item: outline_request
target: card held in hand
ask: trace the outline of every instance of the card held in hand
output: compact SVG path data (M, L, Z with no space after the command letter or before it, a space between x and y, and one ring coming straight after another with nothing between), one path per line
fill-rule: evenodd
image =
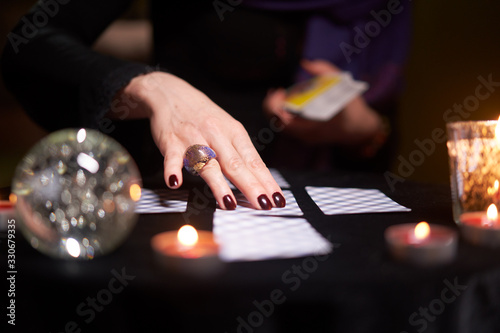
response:
M361 94L368 89L368 83L354 80L349 72L342 72L334 75L317 76L304 82L297 83L288 89L285 104L285 109L292 113L297 114L306 119L317 121L328 121L344 108L352 99Z

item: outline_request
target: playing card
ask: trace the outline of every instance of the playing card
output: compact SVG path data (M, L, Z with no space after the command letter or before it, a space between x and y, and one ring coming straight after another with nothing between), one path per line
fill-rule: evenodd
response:
M366 213L391 212L408 212L412 210L397 203L380 191L376 189L343 188L329 187L317 187L307 186L306 190L309 195L325 215L355 214Z
M188 198L189 192L186 190L172 190L166 189L154 190L142 188L141 197L136 206L135 212L140 214L155 213L164 213L185 212L187 207Z
M304 118L317 121L327 121L336 115L349 102L354 98L368 89L368 83L354 80L349 72L342 72L337 74L321 76L317 76L309 80L296 84L288 89L285 104L285 109Z
M225 261L245 261L264 260L280 258L289 258L331 253L332 244L312 227L305 219L298 217L257 216L244 213L236 215L227 215L219 210L214 213L214 230L215 238L220 246L220 258Z

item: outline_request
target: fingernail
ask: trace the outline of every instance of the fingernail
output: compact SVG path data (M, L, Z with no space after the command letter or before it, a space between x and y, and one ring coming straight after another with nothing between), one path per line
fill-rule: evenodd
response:
M236 203L235 203L230 195L225 195L223 198L223 202L226 209L229 210L235 210L236 208Z
M264 194L263 194L258 197L258 202L260 206L263 210L269 210L272 208L272 204L271 203L267 196Z
M285 207L286 203L286 201L283 195L279 192L275 192L272 196L273 198L274 204L275 202L276 207L282 208Z
M178 179L176 175L171 175L169 178L169 186L172 187L177 187L178 185Z

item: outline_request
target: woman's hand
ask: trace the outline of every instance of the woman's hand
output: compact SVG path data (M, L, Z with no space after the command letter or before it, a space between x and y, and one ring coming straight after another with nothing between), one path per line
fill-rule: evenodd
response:
M149 117L152 135L160 151L164 157L164 176L166 184L173 189L180 187L183 181L182 176L183 159L186 149L193 144L209 145L216 153L218 158L207 163L199 173L211 189L220 207L226 209L236 209L236 199L224 178L223 174L241 191L256 209L269 209L273 207L284 207L285 201L282 192L254 147L246 131L242 125L203 94L185 81L173 75L162 72L153 72L148 74L134 78L120 93L123 100L131 98L139 104L129 117Z
M271 115L275 115L281 120L285 127L284 131L290 135L310 144L336 144L346 146L354 146L362 144L368 141L379 133L382 127L382 122L381 118L374 110L369 107L360 95L347 104L345 108L329 121L323 122L309 120L289 113L284 108L286 93L285 89L281 88L269 93L265 99L263 104L265 112ZM302 67L314 76L338 73L341 71L329 62L321 60L313 61L302 61Z

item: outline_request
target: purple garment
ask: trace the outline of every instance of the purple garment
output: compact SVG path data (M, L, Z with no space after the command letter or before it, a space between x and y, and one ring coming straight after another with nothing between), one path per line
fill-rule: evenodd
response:
M268 10L287 11L307 11L311 13L307 23L306 37L303 52L303 59L323 59L331 62L343 70L350 71L356 79L363 80L369 83L370 87L364 96L368 103L383 106L391 104L400 92L402 71L409 48L411 25L411 5L409 1L389 0L366 0L362 1L342 0L314 0L310 1L298 0L275 1L259 0L246 0L242 3L246 6ZM309 75L300 69L297 74L297 81L306 79Z

